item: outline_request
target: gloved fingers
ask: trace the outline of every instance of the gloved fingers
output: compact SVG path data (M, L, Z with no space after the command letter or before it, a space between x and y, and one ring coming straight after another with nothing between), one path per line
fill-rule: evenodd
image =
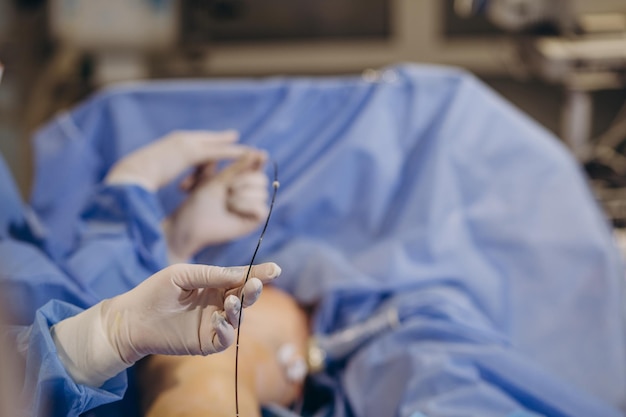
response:
M227 320L235 329L238 328L240 311L241 311L241 301L236 295L232 294L227 296L224 302L224 311L226 315Z
M179 140L174 142L172 152L177 152L183 154L183 160L178 168L179 173L193 166L203 165L203 168L199 169L194 176L195 180L192 185L202 182L206 177L211 175L217 162L223 160L235 160L250 152L252 148L247 146L235 143L238 138L238 133L234 131L227 131L223 132L185 132L174 138Z
M244 173L251 171L258 170L263 166L267 159L267 152L260 150L249 150L242 155L242 156L226 167L215 176L214 179L222 181L229 184L236 178Z
M210 344L206 345L202 344L201 348L203 355L220 352L229 347L235 341L235 330L233 326L229 324L223 312L214 311L211 316L210 323L212 331L210 332L211 336Z
M181 182L179 186L181 190L185 192L189 192L196 188L199 184L212 177L215 175L217 164L217 162L209 162L205 164L200 166L199 166L190 174L185 177Z
M233 131L218 132L196 131L176 131L157 141L137 150L119 161L112 169L105 180L108 184L125 183L136 183L152 191L154 191L172 181L186 170L197 165L225 159L236 159L247 153L251 148L235 143L238 137L237 133Z
M243 302L243 307L246 308L254 304L258 300L262 293L263 288L263 284L260 279L252 276L244 286L242 290Z
M249 282L253 277L259 279L264 285L281 275L282 270L275 262L267 262L261 264L253 265L249 275L250 277Z
M245 278L245 267L225 267L205 265L181 264L176 264L165 269L171 272L171 278L172 282L183 290L190 291L203 288L224 289L232 288L242 284Z
M237 286L232 287L226 291L225 296L234 295L241 300L242 294L244 297L244 308L248 307L258 300L262 291L263 285L278 277L282 271L278 265L272 262L268 262L263 264L253 265L248 276L248 281L245 283L246 272L249 267L233 267L236 268L242 268L242 272L244 277L244 282Z
M244 217L249 217L256 220L261 220L268 216L269 208L267 201L267 195L259 193L255 194L250 192L250 194L246 194L230 197L227 202L227 206L228 210Z
M252 171L242 173L232 180L229 190L229 195L227 201L227 206L230 211L238 214L258 220L265 218L269 210L268 202L269 198L269 192L268 188L269 180L267 176L261 171Z
M267 190L269 187L269 180L267 176L264 172L259 170L247 172L241 174L234 178L230 185L230 189L233 192L243 191L255 189L263 190Z
M183 290L189 291L202 288L231 289L241 286L244 282L246 277L247 267L223 267L206 265L176 264L165 269L164 271L168 271L168 275L173 283ZM268 282L280 275L281 270L279 266L274 263L270 262L253 266L250 272L250 277L257 277L263 282Z
M245 199L253 201L258 201L262 203L267 203L269 195L268 188L257 188L252 188L233 190L229 193L228 199L234 201L238 199Z
M264 166L268 159L268 155L266 151L259 149L254 149L246 153L249 157L247 169L249 171L257 171L261 170L263 166Z
M250 147L234 143L238 140L238 132L231 130L218 132L200 131L181 131L172 133L169 139L172 152L182 152L186 160L187 165L193 166L224 159L232 159L240 157L249 151Z
M251 277L245 285L241 288L228 291L224 302L224 311L228 321L235 329L238 328L240 311L243 314L240 297L243 298L243 307L246 308L254 304L260 298L263 288L263 283L257 277Z

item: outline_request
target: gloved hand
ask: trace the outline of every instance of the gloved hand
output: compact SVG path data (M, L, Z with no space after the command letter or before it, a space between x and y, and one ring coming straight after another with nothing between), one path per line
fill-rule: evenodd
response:
M171 182L188 169L205 164L214 163L224 159L234 159L240 157L250 148L235 143L238 139L238 133L234 131L213 132L203 131L175 131L164 137L131 153L120 160L111 168L104 181L108 184L137 184L151 191L155 191Z
M207 245L222 243L249 233L261 224L268 212L268 179L262 169L267 158L266 153L237 143L238 135L235 131L216 132L180 131L171 134L126 156L113 166L105 179L106 184L136 184L153 192L173 181L190 168L197 168L181 185L190 195L176 212L164 221L163 226L172 263L186 261ZM237 160L219 172L215 172L217 163L225 159Z
M208 166L193 185L188 185L191 190L188 199L165 221L163 226L167 237L171 261L186 261L204 247L213 244L223 243L251 232L263 222L268 213L269 180L262 169L267 157L264 151L248 150L245 154L215 174L213 166Z
M52 329L52 334L59 356L69 373L76 382L97 387L145 356L151 354L190 355L207 355L225 350L234 340L241 302L237 295L243 293L244 307L252 305L260 296L263 284L277 277L281 271L274 262L252 266L249 281L244 285L247 267L223 267L181 264L171 266L155 274L129 292L104 301L77 315L57 323Z

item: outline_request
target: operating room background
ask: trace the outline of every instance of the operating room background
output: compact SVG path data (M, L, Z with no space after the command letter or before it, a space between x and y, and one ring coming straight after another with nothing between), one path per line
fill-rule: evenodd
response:
M32 174L29 139L35 129L55 114L74 105L107 84L144 79L247 77L282 75L307 75L353 74L401 62L417 62L460 66L474 73L518 107L558 136L563 138L563 114L567 96L562 82L543 78L533 73L517 52L515 35L508 33L481 16L465 19L455 13L452 0L349 0L299 1L277 0L258 2L247 0L113 0L106 2L55 0L0 0L0 59L6 67L4 80L0 88L0 150L11 168L25 199L28 195ZM615 83L593 88L590 93L592 121L588 137L597 137L611 125L626 100L624 85ZM622 0L576 1L578 9L587 12L617 12L626 17L626 6Z

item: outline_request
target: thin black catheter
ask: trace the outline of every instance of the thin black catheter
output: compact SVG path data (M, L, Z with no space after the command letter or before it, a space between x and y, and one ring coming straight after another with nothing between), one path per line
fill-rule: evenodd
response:
M249 265L244 283L242 289L248 281L251 269L259 249L270 220L271 214L273 209L277 191L280 185L278 178L278 167L276 161L273 162L274 174L274 179L272 183L273 192L267 217ZM244 294L242 290L241 299L241 303L239 311L238 324L238 330L236 340L235 372L235 397L236 417L239 417L238 385L238 365L239 343L239 337L241 330L242 313L244 302Z

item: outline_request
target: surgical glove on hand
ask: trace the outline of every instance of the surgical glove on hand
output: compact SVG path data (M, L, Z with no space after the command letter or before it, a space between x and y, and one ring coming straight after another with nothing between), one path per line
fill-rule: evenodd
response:
M165 221L163 226L167 237L170 256L172 262L187 260L208 245L226 242L249 233L260 226L268 214L269 179L262 169L268 157L265 152L257 150L248 150L244 155L218 172L214 172L214 166L207 166L206 170L190 189L189 198Z
M111 168L104 181L108 184L135 184L141 186L150 191L155 191L173 181L188 169L202 165L214 163L226 159L234 159L243 155L250 148L235 143L238 139L238 133L234 131L213 132L203 131L176 131L131 153L120 160Z
M97 387L145 356L151 354L186 355L207 355L225 350L234 341L241 303L239 295L243 296L244 308L252 305L260 296L263 284L277 277L281 271L275 263L264 263L252 267L248 281L244 286L247 267L223 267L181 264L171 266L155 274L129 292L104 301L77 315L57 323L52 329L52 335L60 358L69 373L76 382Z

